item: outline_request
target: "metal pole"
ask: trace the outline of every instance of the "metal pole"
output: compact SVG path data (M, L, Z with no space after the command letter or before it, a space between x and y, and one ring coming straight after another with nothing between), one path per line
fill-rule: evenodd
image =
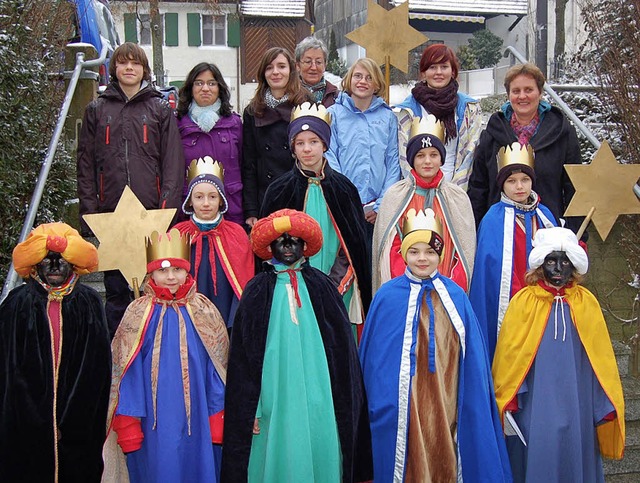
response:
M545 92L551 96L554 101L558 104L565 114L585 136L588 140L596 149L600 149L601 143L590 130L575 114L571 109L557 94L549 85L549 84L545 82L544 87ZM526 58L512 46L508 46L505 51L512 54L522 63L526 63L528 62Z
M40 171L25 220L19 238L19 243L25 240L32 229L42 196L49 172L51 168L57 147L78 81L84 68L100 65L104 63L108 50L106 43L104 43L99 59L84 61L84 53L79 51L76 55L76 64L68 86L67 90L54 132L48 147L47 154ZM17 285L18 275L14 269L12 262L0 298L0 302L5 299L9 292Z

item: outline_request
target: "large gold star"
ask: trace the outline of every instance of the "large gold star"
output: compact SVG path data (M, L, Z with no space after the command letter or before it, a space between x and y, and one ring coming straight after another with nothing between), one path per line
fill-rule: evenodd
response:
M585 216L591 208L596 207L592 220L603 241L605 240L619 215L628 214L640 214L640 202L633 192L633 188L640 175L640 164L621 164L617 162L608 142L604 141L590 164L586 165L565 165L566 170L575 188L576 192L565 212L565 216Z
M167 231L176 212L175 208L167 209L147 210L140 202L130 188L126 186L114 212L84 215L84 219L100 242L98 250L99 262L99 271L112 270L118 269L128 282L133 286L134 277L140 285L146 273L146 259L145 238L155 231L163 234Z
M408 51L426 42L428 38L410 25L408 21L409 5L408 1L388 11L373 0L368 0L367 23L361 27L346 35L348 39L366 49L367 57L371 58L380 65L385 64L385 56L390 56L390 63L403 72L408 73Z

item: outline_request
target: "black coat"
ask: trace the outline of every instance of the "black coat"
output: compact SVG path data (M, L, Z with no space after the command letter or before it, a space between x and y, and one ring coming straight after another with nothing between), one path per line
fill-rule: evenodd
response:
M253 114L250 106L246 108L243 114L243 153L242 160L243 208L245 219L251 217L257 217L266 191L271 182L291 169L294 161L290 150L287 131L293 106L288 100L274 109L266 107L262 117L257 117Z
M329 164L325 162L324 177L320 184L329 209L335 221L349 253L358 282L365 316L371 302L371 270L367 260L366 241L366 221L357 189L347 177L332 169ZM304 206L307 189L309 184L308 179L295 165L294 168L274 182L266 192L260 213L260 217L264 217L280 209L289 208L304 211Z
M116 81L111 82L103 94L86 108L77 151L77 179L82 235L89 235L90 231L82 219L83 214L113 212L125 187L129 186L146 209L170 208L180 208L185 175L184 154L176 119L169 105L152 85L147 85L128 100Z
M325 349L331 382L332 394L342 455L343 481L348 483L371 480L373 475L370 429L367 404L361 370L354 338L343 301L327 276L305 262L302 267L301 273L306 283ZM225 423L221 482L246 482L254 420L261 391L262 372L271 308L277 276L272 266L265 264L265 271L253 278L245 287L235 319L230 352L225 399Z
M564 168L564 164L581 164L580 148L575 130L560 110L554 106L545 113L537 131L529 141L535 152L535 167L536 180L533 188L540 197L541 203L548 207L556 219L564 218L563 214L573 195L575 190ZM481 136L474 152L474 161L468 190L477 226L492 204L500 200L501 187L497 186L497 153L501 147L517 142L517 138L503 112L499 111L493 114ZM579 227L581 218L567 218L568 227L576 231Z
M4 482L54 482L54 464L54 373L49 319L47 315L47 292L31 278L26 284L13 290L0 307L0 480ZM106 421L111 375L111 356L109 335L100 296L91 288L79 284L62 300L61 349L55 406L57 426L58 470L60 482L100 482L103 468L102 450L106 435Z

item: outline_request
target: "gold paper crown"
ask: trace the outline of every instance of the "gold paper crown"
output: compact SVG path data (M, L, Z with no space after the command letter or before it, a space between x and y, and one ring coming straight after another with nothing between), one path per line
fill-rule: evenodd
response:
M410 139L421 134L430 134L436 136L444 145L445 133L445 128L443 123L437 120L435 116L430 114L421 118L415 117L413 118L410 135Z
M150 236L145 238L147 264L157 260L176 258L190 261L191 248L190 237L188 234L181 235L179 231L175 228L166 234L160 234L155 230Z
M518 142L515 142L508 146L501 147L497 154L497 158L498 172L508 165L519 164L529 166L533 171L534 167L534 151L530 144L522 145Z
M300 105L295 107L292 112L291 121L293 121L298 118L307 116L311 116L319 118L327 124L331 125L332 120L331 115L327 110L325 106L321 104L313 104L309 102L305 102Z
M417 230L426 230L435 232L442 237L442 226L440 222L435 216L435 212L430 208L426 208L424 211L420 210L417 212L413 207L407 212L403 226L402 231L404 237L410 233Z
M211 156L205 156L205 157L192 160L187 171L187 184L188 184L199 175L208 174L215 176L220 179L221 182L224 183L224 170L222 165L218 161L214 161Z

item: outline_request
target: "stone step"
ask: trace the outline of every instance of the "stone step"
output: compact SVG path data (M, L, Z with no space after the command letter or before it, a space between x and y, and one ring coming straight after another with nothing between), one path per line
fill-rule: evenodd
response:
M604 471L607 476L606 480L609 482L622 483L630 482L632 481L636 483L640 480L637 476L640 468L640 446L627 446L625 449L625 453L623 459L618 461L604 459L603 463ZM628 477L634 477L631 479L625 479Z
M605 483L638 483L640 480L640 472L634 472L630 473L611 475L605 475Z
M631 354L631 350L629 346L619 341L612 341L613 348L616 356L618 367L619 372L621 377L629 376L629 367Z
M621 377L624 397L625 399L625 418L628 424L633 421L640 421L640 379L630 376Z

